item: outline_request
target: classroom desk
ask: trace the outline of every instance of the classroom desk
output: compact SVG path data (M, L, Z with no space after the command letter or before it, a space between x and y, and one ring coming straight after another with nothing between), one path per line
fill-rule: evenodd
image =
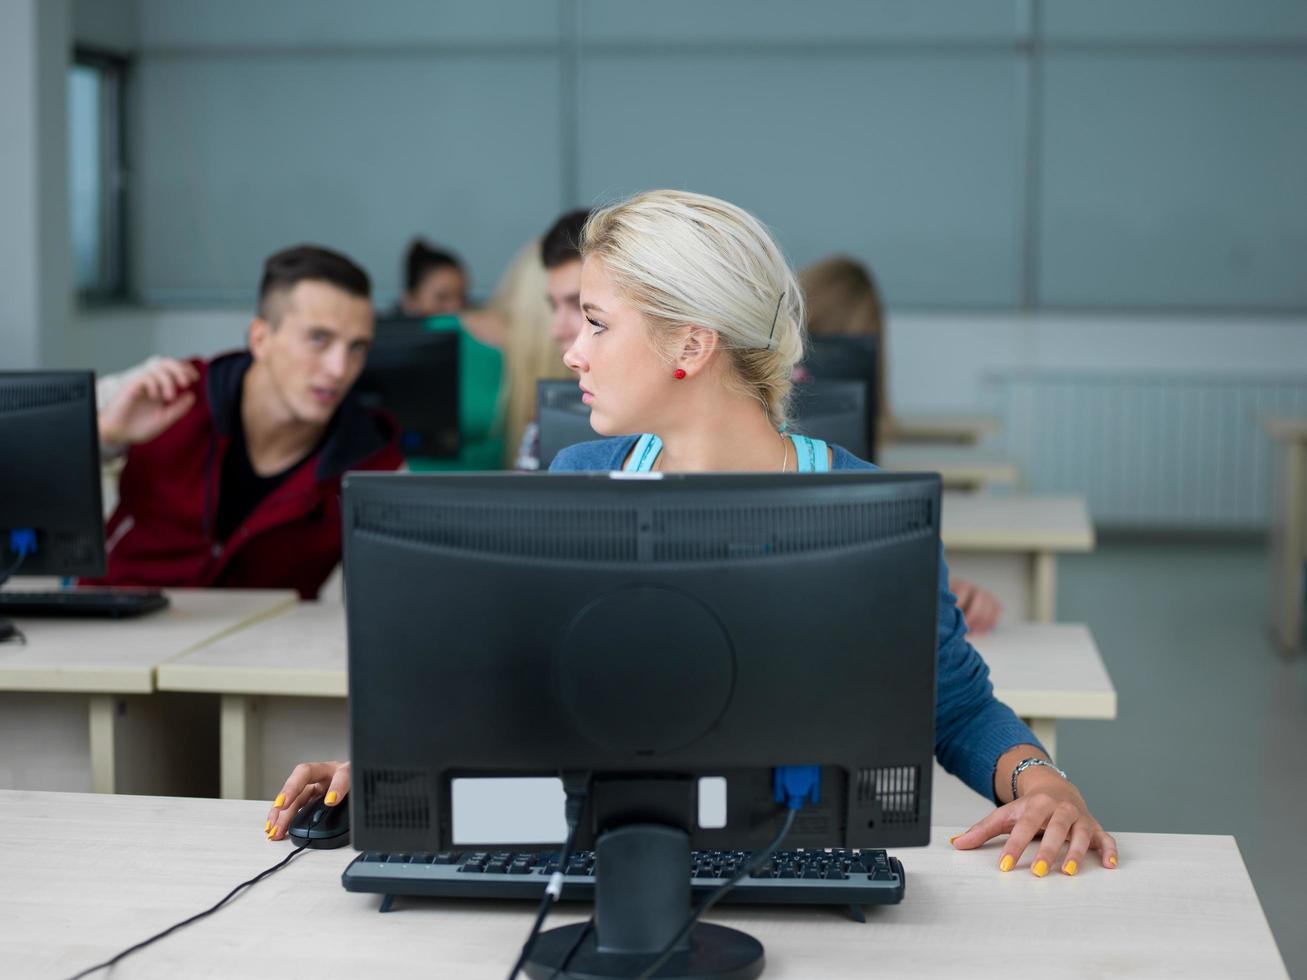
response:
M159 667L156 681L161 691L216 693L221 696L220 720L221 796L233 799L273 797L296 762L347 757L347 666L344 607L335 603L304 603ZM1051 754L1055 754L1057 719L1112 719L1116 712L1116 694L1088 627L1075 624L1013 624L978 639L977 646L989 664L997 695L1027 720Z
M945 493L942 505L941 537L952 577L974 581L997 595L1004 606L1003 621L1053 622L1056 617L1056 560L1059 553L1092 551L1095 545L1095 531L1083 499L1074 497Z
M230 799L273 797L297 762L347 757L347 655L344 606L341 602L303 603L159 667L156 680L160 691L219 694L220 796Z
M946 843L957 827L935 826L930 847L897 850L909 878L901 905L869 908L865 925L829 909L717 906L706 920L745 930L765 944L768 980L837 980L868 977L1157 976L1288 976L1233 837L1118 833L1122 866L1109 872L1090 860L1074 879L1056 873L1040 880L1028 872L1029 855L1014 873L997 872L999 844L964 854ZM263 839L264 802L0 791L0 847L5 855L6 887L0 893L5 972L15 977L69 976L211 905L235 885L284 858L292 845ZM378 896L344 892L338 877L356 852L345 849L307 852L212 915L123 960L112 974L121 980L186 976L339 980L361 977L503 979L515 958L535 912L533 903L402 899L388 915L378 913ZM564 902L550 915L550 927L582 920L589 906Z
M1304 573L1307 562L1307 419L1268 419L1266 425L1273 442L1270 569L1272 623L1276 639L1284 651L1297 651L1303 642Z
M895 443L891 443L878 450L877 464L888 472L938 472L945 490L973 491L986 490L996 486L1015 486L1019 480L1019 472L1015 464L1004 457L971 447Z
M298 596L290 590L167 590L172 606L160 613L124 620L18 618L27 645L0 644L0 785L87 789L108 793L147 789L153 792L189 787L194 767L192 753L213 745L212 719L204 719L205 705L196 699L154 695L156 666L261 618L293 606ZM33 580L16 580L16 588L33 587Z
M997 435L1000 430L999 420L993 417L973 415L933 413L929 414L896 414L891 421L891 432L886 442L891 443L935 443L961 445L973 445L987 437Z

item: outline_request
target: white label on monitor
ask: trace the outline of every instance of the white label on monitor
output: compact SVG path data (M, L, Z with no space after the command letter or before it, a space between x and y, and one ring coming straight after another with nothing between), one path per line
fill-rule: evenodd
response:
M701 777L698 784L698 824L701 829L721 829L727 826L727 783L725 777Z
M648 471L613 471L609 473L610 479L619 480L660 480L664 477L662 472Z
M452 843L457 846L473 844L560 844L566 840L565 797L560 778L473 778L453 779L451 787Z

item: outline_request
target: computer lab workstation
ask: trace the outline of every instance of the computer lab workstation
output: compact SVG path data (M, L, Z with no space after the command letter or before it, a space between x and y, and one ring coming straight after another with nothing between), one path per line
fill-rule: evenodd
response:
M1307 973L1300 814L1307 810L1307 183L1305 19L1291 0L1219 4L924 0L915 3L563 0L362 4L355 0L0 0L0 216L0 976L57 980L184 977L601 980L894 977L1287 977Z
M1232 840L1120 834L1129 871L1089 867L1073 878L1009 877L967 862L948 840L986 812L979 798L934 765L935 608L944 497L938 476L866 472L793 480L778 476L357 474L344 481L344 603L241 590L59 588L47 578L0 591L17 645L0 647L6 698L81 697L89 729L93 795L14 789L0 795L25 901L5 904L24 973L69 975L210 906L234 886L285 865L214 914L122 960L122 975L171 975L202 959L220 971L254 976L293 972L303 953L276 951L285 901L295 901L298 940L322 949L334 968L475 977L505 975L517 959L526 976L863 976L869 960L899 976L960 970L968 944L1022 926L1028 960L1175 969L1178 946L1194 964L1274 973L1280 960ZM94 577L104 564L91 375L6 374L0 440L31 477L23 494L6 493L1 518L18 572ZM996 687L1020 712L1061 682L1063 697L1098 707L1032 709L1110 719L1116 698L1087 632L1069 667L1050 666L1059 626L1014 624L977 643L992 651ZM236 831L258 821L283 766L259 756L264 731L301 753L343 751L353 762L353 789L343 806L308 808L273 845ZM1070 943L1030 905L1036 887L1070 889L1093 911L1095 938ZM221 741L223 796L258 789L265 802L205 799L215 741ZM344 732L302 706L334 704L348 691ZM50 945L50 924L76 918L77 938ZM940 811L968 794L975 802L952 823ZM1200 927L1206 907L1225 924L1217 939ZM49 731L60 725L58 705L44 707ZM53 441L68 449L56 457L33 449ZM296 704L277 722L277 694Z

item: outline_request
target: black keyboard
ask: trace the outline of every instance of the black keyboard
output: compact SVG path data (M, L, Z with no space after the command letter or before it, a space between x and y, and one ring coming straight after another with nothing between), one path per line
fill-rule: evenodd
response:
M482 850L411 854L363 853L341 874L344 887L349 891L410 896L539 900L549 876L558 869L559 852L518 852ZM899 903L904 895L905 874L901 863L883 850L799 850L779 852L750 876L744 878L722 899L724 903L852 906ZM690 868L691 886L696 898L714 890L749 861L751 851L692 851ZM562 899L593 901L595 855L588 851L575 854L565 872Z
M129 589L96 589L92 590L67 590L36 592L0 590L0 616L13 618L32 617L69 617L122 618L138 616L167 608L170 600L158 590Z

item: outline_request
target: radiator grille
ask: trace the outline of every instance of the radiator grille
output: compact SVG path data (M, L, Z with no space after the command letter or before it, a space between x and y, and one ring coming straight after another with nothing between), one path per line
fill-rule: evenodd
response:
M1156 375L1114 375L1094 372L1026 371L996 373L985 380L990 411L1002 419L1001 449L1020 467L1028 491L1036 493L1083 495L1097 524L1122 527L1146 526L1178 529L1261 530L1268 525L1271 442L1262 422L1272 416L1307 416L1307 377Z

